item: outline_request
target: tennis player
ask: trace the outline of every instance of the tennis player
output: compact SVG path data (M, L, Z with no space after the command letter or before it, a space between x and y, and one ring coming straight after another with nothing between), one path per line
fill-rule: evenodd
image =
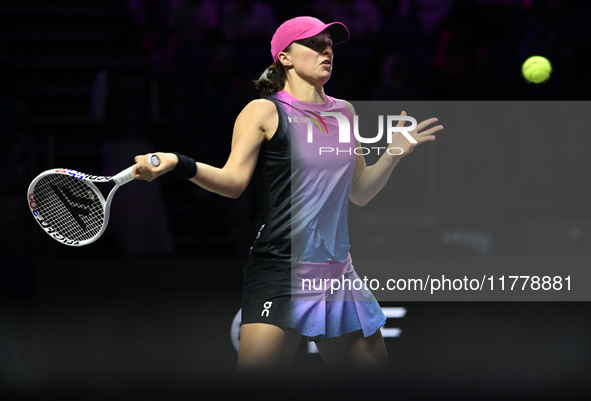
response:
M334 61L333 46L349 39L349 30L340 21L327 24L313 17L297 17L283 23L276 31L271 42L272 63L255 82L262 98L249 103L238 116L234 127L231 152L224 168L217 168L194 160L178 153L157 153L163 163L157 168L150 166L146 156L136 156L137 166L132 177L150 181L169 171L175 171L205 189L230 198L239 198L254 174L261 204L261 225L244 270L241 335L237 369L243 373L262 373L286 371L303 336L316 342L319 352L330 367L339 370L370 372L387 372L388 357L380 329L385 324L385 317L372 293L366 287L359 290L345 284L359 278L351 262L347 220L348 201L364 206L383 188L395 166L419 144L436 139L434 135L442 126L428 127L436 122L435 118L423 121L410 133L418 144L413 144L402 135L394 135L388 149L374 165L367 167L363 156L351 151L351 144L360 147L359 141L339 142L339 121L322 113L340 113L351 121L355 111L350 103L327 96L323 88L331 76ZM332 279L340 279L344 284L320 287ZM319 148L339 148L339 152L319 152ZM313 117L323 116L317 126L311 122Z

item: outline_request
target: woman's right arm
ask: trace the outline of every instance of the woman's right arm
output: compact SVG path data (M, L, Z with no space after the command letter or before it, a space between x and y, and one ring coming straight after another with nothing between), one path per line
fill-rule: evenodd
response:
M278 123L278 117L276 106L268 100L260 99L251 102L244 108L237 118L234 126L231 150L230 155L224 167L219 168L203 163L197 162L197 174L190 180L194 183L209 191L231 198L238 198L246 188L254 172L260 148L263 142L269 139L277 129ZM157 168L152 167L148 164L146 155L135 157L138 165L133 174L134 178L144 179L150 181L175 167L178 160L177 155L170 153L155 153L161 158L161 165Z

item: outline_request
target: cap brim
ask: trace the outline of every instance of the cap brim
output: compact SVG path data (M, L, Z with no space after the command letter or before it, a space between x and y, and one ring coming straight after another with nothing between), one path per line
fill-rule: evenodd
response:
M350 35L348 30L346 26L339 22L334 22L318 27L314 28L304 32L296 37L294 41L308 38L316 35L326 30L330 33L333 41L333 45L344 43L349 39Z
M327 29L331 35L333 40L333 44L338 44L343 43L349 40L350 34L347 27L343 24L339 22L334 22L327 25Z

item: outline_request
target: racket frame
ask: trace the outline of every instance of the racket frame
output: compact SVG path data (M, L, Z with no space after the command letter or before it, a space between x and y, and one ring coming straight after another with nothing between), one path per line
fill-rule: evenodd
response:
M87 245L97 240L106 231L110 216L110 207L115 193L119 187L133 180L132 173L135 166L134 164L114 176L98 176L86 174L75 170L62 168L46 170L38 175L30 184L27 192L29 208L34 218L44 231L51 237L62 244L75 247L79 247ZM104 216L102 225L98 233L91 238L80 241L69 239L60 234L43 217L35 201L34 189L38 181L47 175L64 174L80 180L99 198L103 210ZM115 185L108 194L106 200L101 192L94 183L107 183L112 181ZM161 163L156 155L152 154L148 160L152 166L156 167Z

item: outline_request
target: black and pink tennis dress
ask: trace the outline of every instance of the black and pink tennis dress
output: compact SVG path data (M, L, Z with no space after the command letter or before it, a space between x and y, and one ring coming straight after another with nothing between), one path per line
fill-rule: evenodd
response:
M271 139L261 146L255 173L256 186L259 194L261 210L261 224L244 271L242 306L242 323L267 323L282 327L290 327L315 341L340 336L360 329L366 337L372 334L385 324L385 317L371 290L358 286L361 282L351 262L347 217L349 197L355 161L352 115L345 103L328 96L323 104L300 102L285 91L280 91L266 98L277 106L279 121L277 130ZM349 121L349 130L343 122L343 117Z

